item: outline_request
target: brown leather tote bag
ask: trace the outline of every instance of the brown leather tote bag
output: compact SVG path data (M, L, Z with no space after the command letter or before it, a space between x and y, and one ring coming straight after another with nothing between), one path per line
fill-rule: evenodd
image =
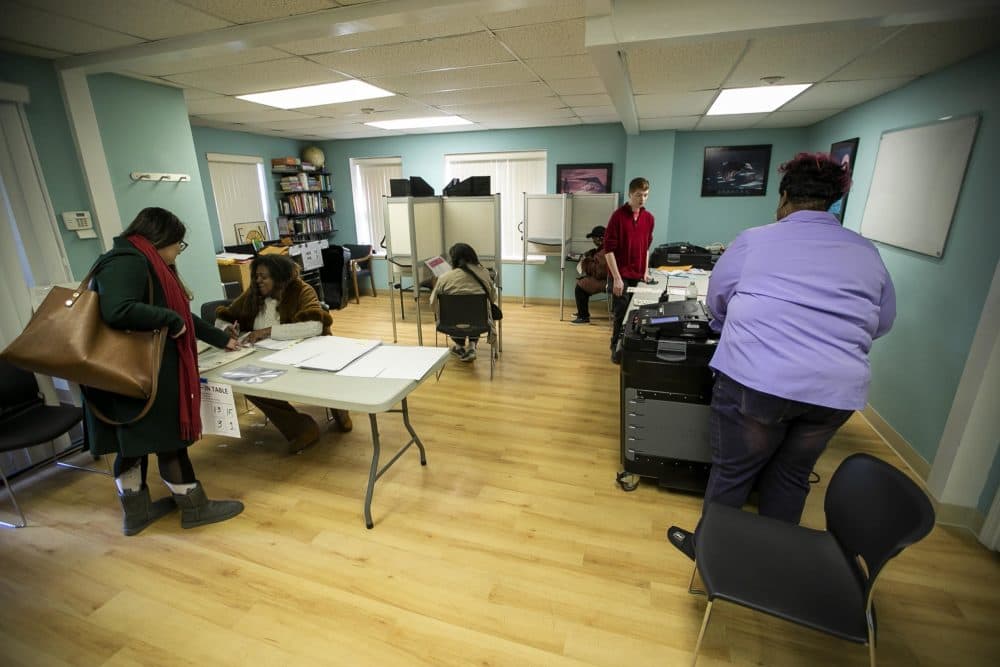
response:
M62 378L82 385L133 398L147 399L147 404L136 418L127 422L114 422L89 406L102 421L117 425L138 420L147 413L156 397L159 372L166 340L165 332L158 329L150 331L135 331L112 329L101 318L98 293L88 288L95 265L75 290L56 286L52 288L23 331L0 355L5 360L25 370ZM152 304L152 279L147 275L150 299Z

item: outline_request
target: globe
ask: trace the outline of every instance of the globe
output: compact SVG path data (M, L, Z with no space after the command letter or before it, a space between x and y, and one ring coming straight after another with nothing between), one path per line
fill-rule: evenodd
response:
M319 168L325 167L325 154L318 146L310 146L303 149L301 156L303 160L312 164Z

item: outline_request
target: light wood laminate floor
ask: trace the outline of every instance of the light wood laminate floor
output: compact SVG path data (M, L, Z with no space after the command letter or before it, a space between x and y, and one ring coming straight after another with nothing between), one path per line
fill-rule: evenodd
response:
M365 530L361 510L370 452L369 426L364 415L355 415L353 433L326 432L320 443L296 456L286 456L283 438L254 411L242 417L243 441L208 436L191 449L197 472L212 497L237 497L247 504L244 514L225 523L183 531L174 513L133 538L122 537L120 509L110 477L47 467L15 482L30 527L0 531L0 665L205 665L498 666L657 667L689 663L706 601L686 593L692 565L663 539L669 525L694 526L702 500L644 484L629 494L614 484L619 465L617 368L609 362L605 321L577 328L559 320L555 305L521 305L511 298L505 306L504 354L490 383L488 358L468 365L452 358L439 381L430 381L411 396L412 422L426 444L429 466L421 468L412 450L375 486L374 530ZM964 530L941 527L889 565L876 592L880 626L879 662L884 665L1000 665L1000 561ZM726 604L716 605L699 665L867 665L866 649ZM804 524L822 528L822 497L832 470L851 452L866 451L903 465L857 414L838 434L816 468L822 478L808 498ZM335 334L391 340L388 298L366 297L333 314ZM381 420L385 450L405 432L396 418ZM413 302L400 326L400 342L416 343ZM152 468L154 498L167 494ZM433 326L427 323L424 340L433 344Z

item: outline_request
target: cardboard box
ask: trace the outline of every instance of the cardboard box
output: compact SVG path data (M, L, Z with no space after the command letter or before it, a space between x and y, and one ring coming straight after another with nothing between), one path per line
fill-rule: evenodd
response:
M218 267L221 282L237 282L244 291L250 287L252 282L251 272L251 261L224 264L220 263Z

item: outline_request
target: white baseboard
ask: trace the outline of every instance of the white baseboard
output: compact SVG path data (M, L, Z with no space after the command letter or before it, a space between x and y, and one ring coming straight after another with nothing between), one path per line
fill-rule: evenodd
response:
M978 535L985 522L985 516L976 508L940 502L925 484L932 466L914 449L911 444L875 411L871 405L867 405L861 413L874 430L913 472L920 480L925 491L935 507L937 523L965 528Z

